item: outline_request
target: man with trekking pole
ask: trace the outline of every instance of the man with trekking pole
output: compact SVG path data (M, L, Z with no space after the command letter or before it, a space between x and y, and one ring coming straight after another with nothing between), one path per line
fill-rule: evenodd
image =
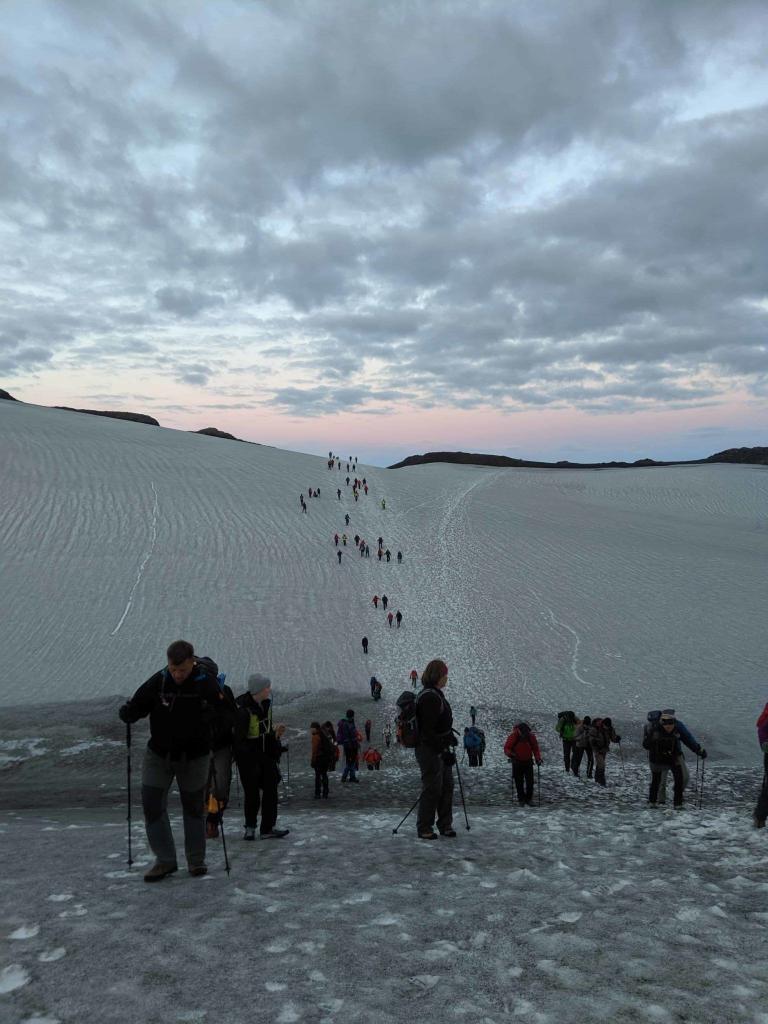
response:
M189 874L194 877L204 876L208 870L205 860L205 792L210 762L211 734L220 730L231 716L215 676L203 660L197 659L189 642L180 639L168 646L166 667L152 675L119 710L119 717L128 726L149 715L150 735L142 767L142 802L149 845L156 859L154 864L144 875L145 882L157 882L176 872L178 868L175 843L167 811L167 797L174 779L178 786L183 812L185 851ZM127 732L128 768L130 775L130 731Z

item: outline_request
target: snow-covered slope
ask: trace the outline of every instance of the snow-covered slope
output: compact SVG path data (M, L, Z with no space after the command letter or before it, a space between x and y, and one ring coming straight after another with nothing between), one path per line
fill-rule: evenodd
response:
M752 757L754 714L762 703L768 647L765 614L768 596L768 472L762 467L714 466L604 472L516 471L437 465L390 471L359 464L372 489L356 505L342 473L327 471L325 459L208 437L7 402L0 404L0 509L2 704L26 704L130 692L161 663L167 642L181 636L217 658L237 690L254 669L272 675L276 692L335 688L363 694L374 671L392 696L405 685L409 670L439 655L448 661L454 702L553 710L568 705L580 712L642 717L649 706L672 703L690 724L712 737L723 755ZM371 545L371 559L360 559L351 540L338 566L332 536L344 529L344 512L352 516L347 534L361 533ZM404 615L403 629L391 631L370 600L383 592ZM380 534L404 564L377 562L374 543ZM319 486L323 493L301 514L298 495ZM339 438L340 454L354 453L354 442ZM365 633L371 641L367 659L359 643Z

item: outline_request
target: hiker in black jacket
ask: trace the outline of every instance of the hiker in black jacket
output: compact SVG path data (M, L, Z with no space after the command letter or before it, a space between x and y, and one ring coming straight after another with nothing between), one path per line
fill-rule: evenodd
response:
M445 837L455 837L456 833L452 826L453 769L456 760L453 751L457 741L452 729L452 711L443 691L448 681L448 667L441 659L435 659L429 663L422 676L423 689L417 699L418 740L415 749L416 758L421 771L422 793L419 802L417 825L417 833L420 839L437 839L433 828L436 815L438 831Z
M235 727L235 754L244 792L245 840L254 840L258 814L261 809L260 839L280 839L289 833L289 829L277 829L277 792L280 779L279 760L285 749L281 741L286 726L280 724L273 727L272 716L271 681L263 675L253 673L248 680L248 691L237 699L237 717Z
M679 809L683 808L683 793L685 784L681 744L688 746L699 757L706 758L707 752L695 739L686 727L679 728L673 712L666 711L661 713L658 722L645 732L643 740L643 747L648 750L651 770L651 780L649 792L649 803L651 807L656 807L664 770L671 771L674 785L674 808Z
M232 723L232 715L226 704L215 676L205 663L195 658L193 645L180 639L171 644L167 651L167 666L150 677L119 710L119 718L129 725L149 715L150 735L142 766L142 800L148 843L156 859L155 863L143 876L148 883L158 881L177 871L176 849L167 811L167 796L175 777L178 786L183 810L185 850L189 873L193 876L206 875L204 799L210 759L211 738Z

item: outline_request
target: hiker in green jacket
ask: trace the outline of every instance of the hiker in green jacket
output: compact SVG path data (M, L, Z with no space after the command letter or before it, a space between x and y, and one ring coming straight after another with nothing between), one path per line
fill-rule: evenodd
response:
M572 767L572 760L574 749L574 741L577 724L577 717L574 711L563 711L558 714L557 723L555 728L562 741L565 772L570 772Z

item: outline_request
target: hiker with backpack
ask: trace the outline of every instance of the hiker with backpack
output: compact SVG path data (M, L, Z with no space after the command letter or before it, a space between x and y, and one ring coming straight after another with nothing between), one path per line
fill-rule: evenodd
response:
M383 595L381 599L383 610L386 612L389 599L386 595Z
M414 689L416 689L418 680L418 673L416 669L412 669L409 676L410 682Z
M764 757L764 773L760 792L753 816L753 823L756 829L764 828L768 814L768 702L764 708L757 721L758 742Z
M621 737L614 732L611 719L607 717L594 719L590 727L589 738L595 764L594 771L594 781L599 785L605 787L606 783L605 771L606 761L610 748L611 743L620 743Z
M211 734L211 761L209 769L205 803L207 812L206 823L206 838L214 839L219 837L224 812L229 802L232 775L233 743L234 738L233 731L236 709L234 694L230 687L225 684L226 674L218 672L218 666L208 657L199 659L201 665L206 664L210 674L215 677L228 710L227 720L221 723Z
M365 655L369 654L368 653L368 640L367 636L364 636L361 641L362 648Z
M574 775L579 779L581 763L585 755L587 759L586 768L587 778L593 778L594 758L590 742L589 734L592 720L590 716L585 716L577 724L574 735L571 768Z
M374 701L377 701L381 699L382 691L382 684L377 680L374 687L373 696Z
M577 722L577 718L574 711L559 712L557 718L556 731L560 737L562 742L563 754L565 771L570 773L572 764L572 758L574 747L574 738Z
M665 769L672 773L674 788L673 800L675 809L682 809L685 783L682 764L682 745L688 746L698 757L706 758L707 752L692 736L688 730L680 731L673 711L666 711L661 713L658 720L643 738L643 747L648 750L651 770L651 781L649 791L649 805L654 808L657 804L662 778L662 773Z
M533 768L534 760L538 767L543 763L537 739L528 722L519 722L514 727L504 745L504 753L513 765L513 778L516 788L518 801L521 806L531 806L533 802L534 776Z
M396 613L395 617L398 629L400 628L403 616L400 610L399 609Z
M349 781L355 783L359 782L356 776L358 764L360 737L354 719L354 709L347 709L345 718L339 720L336 735L337 742L344 752L345 764L341 779L342 783Z
M175 777L182 804L186 856L189 874L196 878L206 874L205 790L210 764L211 736L219 734L232 724L233 717L215 676L204 662L196 657L191 643L178 639L167 648L167 666L153 674L119 710L118 716L128 726L149 715L150 735L142 767L142 800L148 843L156 861L144 876L145 882L158 882L178 870L176 850L167 810L167 797Z
M469 767L475 767L479 766L479 762L481 743L481 739L478 730L474 727L465 727L463 737L463 745L467 756Z
M273 725L271 679L256 672L248 677L247 689L237 700L237 718L235 726L235 754L244 794L244 810L245 826L243 840L254 841L259 812L261 812L260 839L279 839L289 834L289 830L276 828L278 809L278 786L281 779L279 764L281 756L287 749L280 740L287 730L284 724Z
M676 717L675 709L669 709L648 711L646 722L643 729L643 743L645 747L645 741L659 724L661 717L666 716L674 718L676 723L676 729L679 733L682 741L675 759L682 769L684 790L688 787L690 780L690 775L682 749L683 742L692 749L698 744L693 735L682 720ZM660 773L661 777L657 799L658 804L666 805L667 789L667 781L670 769L668 765L660 766Z
M319 722L313 721L311 725L311 765L315 774L315 789L314 793L315 799L329 799L329 787L328 772L335 763L335 744L329 735L321 726Z
M379 598L378 595L374 595L372 599L372 603L373 603L376 610L378 607Z
M370 748L363 754L363 760L367 766L369 771L379 770L382 760L382 756L376 748Z
M390 628L392 628L394 618L394 614L390 611L387 615L387 619L389 627Z
M422 689L415 701L411 691L405 691L398 700L401 711L401 741L403 745L415 747L415 756L421 772L422 790L418 804L417 834L420 839L431 840L438 838L434 828L436 816L439 835L451 838L457 836L452 824L453 768L456 762L454 751L457 741L452 728L452 710L443 692L448 682L448 666L440 659L434 659L428 664L421 677ZM412 718L401 702L411 701Z

